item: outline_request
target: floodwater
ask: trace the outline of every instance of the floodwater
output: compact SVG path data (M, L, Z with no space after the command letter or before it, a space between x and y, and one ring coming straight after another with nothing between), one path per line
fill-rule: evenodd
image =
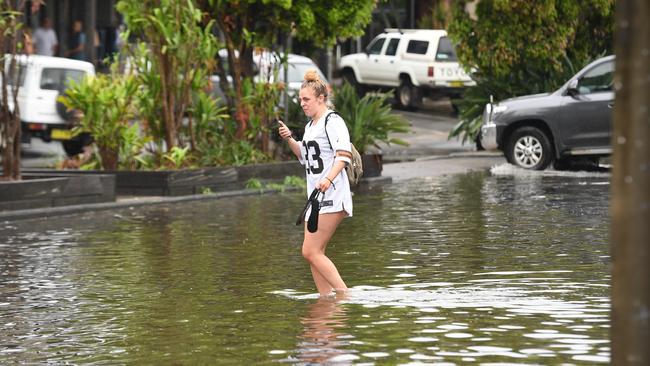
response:
M317 299L308 267L300 255L302 231L293 223L305 200L304 192L245 197L82 214L49 219L5 222L0 225L0 363L49 364L208 364L241 365L264 364L414 364L583 364L608 363L610 355L608 212L609 176L605 174L520 174L511 169L496 167L491 173L475 173L416 180L385 186L382 191L355 195L355 217L344 221L327 250L352 290L345 299Z

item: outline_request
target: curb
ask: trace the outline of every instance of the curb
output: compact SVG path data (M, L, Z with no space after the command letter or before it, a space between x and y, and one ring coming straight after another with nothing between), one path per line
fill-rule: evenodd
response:
M438 155L422 157L415 160L416 161L421 161L440 160L444 159L465 158L495 158L504 157L502 152L497 152L474 151L472 152L461 152L451 153L447 155Z

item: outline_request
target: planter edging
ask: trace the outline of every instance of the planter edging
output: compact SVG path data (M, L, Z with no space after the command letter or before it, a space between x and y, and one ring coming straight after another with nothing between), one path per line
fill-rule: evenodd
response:
M253 178L264 180L280 180L289 175L304 176L304 169L296 160L287 161L264 164L255 164L232 167L212 167L191 169L149 171L133 171L65 170L23 169L28 173L47 173L54 172L61 175L78 175L111 174L116 177L116 194L121 195L152 196L176 196L200 194L205 190L213 192L221 192L241 189L245 188L246 182Z
M103 174L91 176L78 176L62 175L55 172L41 173L31 173L27 172L23 174L23 180L0 183L0 187L4 188L0 192L0 211L28 209L40 209L50 207L115 201L115 176L108 174Z

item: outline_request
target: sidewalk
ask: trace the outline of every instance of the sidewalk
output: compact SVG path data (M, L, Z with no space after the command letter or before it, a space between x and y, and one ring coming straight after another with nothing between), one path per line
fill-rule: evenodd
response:
M446 175L467 173L473 171L483 171L488 170L493 166L505 163L506 161L502 154L498 153L480 152L464 152L460 153L453 153L446 155L431 156L419 158L413 161L385 164L383 170L383 175L391 178L395 182L411 179L433 177Z

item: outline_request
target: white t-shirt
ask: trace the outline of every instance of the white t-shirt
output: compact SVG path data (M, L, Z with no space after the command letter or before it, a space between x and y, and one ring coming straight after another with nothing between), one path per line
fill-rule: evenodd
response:
M55 31L51 28L47 29L41 28L37 28L34 32L33 37L33 41L35 48L35 53L39 55L50 56L54 56L54 51L53 49L58 43Z
M325 119L333 111L327 110L316 123L308 122L301 144L301 164L306 168L307 195L311 194L317 184L329 174L334 164L336 150L351 151L351 144L348 130L344 120L337 114L332 114L327 123L327 135L325 131ZM328 213L345 211L348 216L352 216L352 196L347 176L344 168L333 180L334 184L326 191L320 205L320 213ZM310 213L307 212L306 220Z

